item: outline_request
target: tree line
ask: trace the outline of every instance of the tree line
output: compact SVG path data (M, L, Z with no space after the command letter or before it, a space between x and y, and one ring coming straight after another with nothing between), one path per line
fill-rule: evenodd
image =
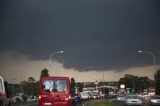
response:
M118 82L118 88L121 84L125 84L126 89L127 88L131 88L129 89L131 90L137 93L137 92L141 92L145 89L152 88L150 87L155 88L155 93L158 95L160 95L160 69L155 73L154 78L156 80L152 80L145 76L144 77L140 77L128 74L124 75L124 77L120 78ZM38 96L39 92L39 81L34 81L36 80L32 77L30 77L25 81L21 82L23 93L24 91L24 94L31 96ZM85 83L80 82L76 82L74 78L71 78L71 91L74 92L75 92L75 88L77 88L77 90L81 92L83 88L84 84ZM46 69L41 70L40 77L44 77L49 76L49 72L48 69L44 68ZM99 82L98 86L104 85L106 83L101 81L102 82ZM95 86L95 84L94 83L90 83L90 86ZM87 88L87 85L86 86Z
M119 86L122 84L126 85L125 86L125 88L131 88L129 89L137 93L141 93L141 92L145 90L143 89L155 88L155 93L156 95L160 95L160 68L159 71L158 69L154 75L154 80L149 79L147 76L141 77L136 76L128 74L124 75L124 77L119 79L121 80L118 81Z

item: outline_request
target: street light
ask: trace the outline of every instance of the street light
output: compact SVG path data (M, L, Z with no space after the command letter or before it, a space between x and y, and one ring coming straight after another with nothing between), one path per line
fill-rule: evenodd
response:
M104 70L103 72L103 85L104 83Z
M151 55L153 59L153 64L155 67L155 57L153 53L149 51L137 51L140 53L146 53Z
M57 51L59 52L54 52L50 55L49 59L50 63L50 69L52 72L51 62L52 64L52 56L56 55L57 54L61 54L65 52L63 51Z
M153 67L155 71L155 63L156 65L155 57L153 53L149 51L138 51L139 53L143 53L150 54L152 56L153 60Z
M92 69L94 67L92 66L88 66L83 68L83 72L88 69ZM82 74L81 76L81 80L84 80L80 82L83 82L83 88L85 88L84 76Z

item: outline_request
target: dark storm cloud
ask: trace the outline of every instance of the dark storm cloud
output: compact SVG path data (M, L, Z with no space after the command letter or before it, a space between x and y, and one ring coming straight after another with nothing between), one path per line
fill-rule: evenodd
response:
M160 50L159 42L160 36L160 7L159 9L160 1L148 1L144 0L140 1L123 0L119 1L95 0L64 1L56 0L58 1L38 1L40 0L28 1L21 0L19 1L1 1L1 23L0 40L1 38L0 49L1 51L8 50L12 50L27 54L33 59L48 59L50 54L55 51L62 50L66 52L62 55L55 56L59 61L63 62L65 67L71 68L82 69L88 66L92 66L96 69L116 69L142 65L147 65L152 64L151 56L137 54L137 51L141 49L144 50L148 50L154 52L157 58L157 62L159 62Z

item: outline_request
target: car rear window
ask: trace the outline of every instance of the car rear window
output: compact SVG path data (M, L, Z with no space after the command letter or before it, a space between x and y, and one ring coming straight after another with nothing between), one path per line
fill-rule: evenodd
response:
M44 91L57 92L62 92L67 90L67 80L63 80L51 79L47 79L49 80L44 80L43 82L43 86L42 90Z

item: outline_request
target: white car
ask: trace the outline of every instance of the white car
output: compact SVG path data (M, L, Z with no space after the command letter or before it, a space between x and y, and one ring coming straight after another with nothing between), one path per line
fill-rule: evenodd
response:
M126 96L124 95L120 95L116 97L116 100L120 102L124 102L126 100Z
M95 92L93 92L91 96L92 99L96 99L100 98L100 97L99 93Z
M131 95L127 96L125 101L125 105L133 105L131 106L136 105L143 105L143 101L136 95Z
M152 105L156 105L160 106L160 96L155 96L157 95L153 96L150 98L150 104Z
M87 93L81 93L81 99L85 100L89 100L90 99L90 95Z

